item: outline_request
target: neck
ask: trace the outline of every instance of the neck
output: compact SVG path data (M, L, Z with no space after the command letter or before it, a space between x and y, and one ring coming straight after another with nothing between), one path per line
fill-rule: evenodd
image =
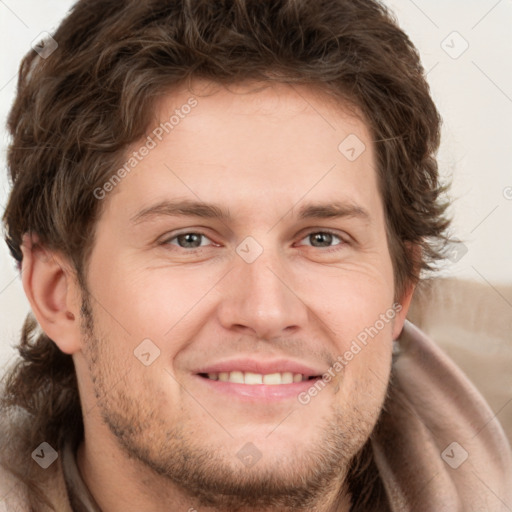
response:
M102 512L120 512L130 509L152 512L167 512L171 503L173 510L181 510L189 512L223 512L227 510L241 512L289 512L301 510L296 507L283 508L279 506L263 508L247 504L243 506L225 503L225 506L206 506L167 479L154 473L151 469L141 466L117 450L108 450L103 441L101 448L86 440L79 445L77 452L77 464L83 481ZM325 491L314 505L310 504L304 510L315 512L350 512L351 502L348 486L343 478L326 487Z

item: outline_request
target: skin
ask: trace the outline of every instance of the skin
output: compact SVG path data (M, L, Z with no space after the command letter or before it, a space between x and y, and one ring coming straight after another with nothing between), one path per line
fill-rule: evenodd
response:
M302 86L276 84L255 90L243 86L209 89L206 95L197 83L197 91L175 91L157 104L155 126L194 96L199 104L105 197L87 273L87 293L83 293L66 258L33 245L27 236L23 249L23 285L40 325L65 353L73 354L84 415L85 441L79 447L78 462L83 478L104 512L184 510L296 510L349 511L350 499L345 480L348 463L368 439L384 402L391 364L392 340L399 337L412 293L412 286L401 299L402 310L304 406L295 393L283 398L247 397L234 387L228 393L196 374L204 366L241 357L259 361L284 360L305 364L321 374L343 355L357 336L393 307L395 291L382 202L378 189L372 138L364 122L315 90ZM186 201L215 204L230 213L229 219L159 214L133 220L139 212L163 201ZM299 218L301 207L336 203L367 212L330 218ZM349 134L355 134L367 147L358 158L350 162L337 147ZM146 367L133 353L145 338L160 349L159 357ZM237 454L247 447L262 458L248 468ZM199 248L184 247L183 233L201 233ZM251 264L244 260L236 248L263 251ZM243 245L249 235L258 244ZM312 236L327 231L334 237Z

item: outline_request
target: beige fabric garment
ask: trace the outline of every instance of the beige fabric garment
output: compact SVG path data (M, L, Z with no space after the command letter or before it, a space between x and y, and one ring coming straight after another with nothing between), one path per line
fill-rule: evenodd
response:
M0 512L42 512L43 510L31 509L28 504L26 488L22 484L12 477L10 473L0 466ZM46 495L55 508L56 512L79 512L73 510L69 502L68 495L66 489L60 455L50 468L41 471L51 471L51 475L44 475L47 477L46 484L42 486ZM44 512L49 509L45 508ZM30 452L27 456L30 457Z
M458 367L423 333L407 321L400 338L400 355L394 365L393 379L389 397L373 442L376 461L391 499L393 512L403 511L426 512L501 512L512 511L512 461L511 450L502 428L495 416L480 394Z
M427 282L422 282L416 291L407 318L437 343L454 361L477 387L498 417L511 444L512 442L512 285L470 281L452 278L437 278Z
M408 321L398 343L400 349L394 364L392 383L386 405L372 440L376 462L390 499L392 512L512 512L512 457L510 447L497 419L476 389L459 369L432 341ZM68 479L76 490L83 486L72 455L61 454L48 471L52 471L47 487L48 495L56 505L57 512L68 512L72 510L67 497L62 469L62 460L73 467L67 469ZM10 479L9 474L0 469L0 512L28 512L23 486ZM93 507L75 507L75 512L94 512ZM77 495L88 495L85 485ZM31 450L27 450L27 463L33 463L30 458Z

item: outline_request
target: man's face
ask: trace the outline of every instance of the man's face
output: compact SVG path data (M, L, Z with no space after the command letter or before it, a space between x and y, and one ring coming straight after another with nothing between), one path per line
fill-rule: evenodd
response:
M192 94L185 91L171 94L159 105L156 124L148 130L156 143L105 199L105 209L99 221L87 279L94 328L84 336L84 350L75 357L87 428L95 433L95 444L115 440L127 454L201 498L214 500L216 494L254 495L278 503L278 495L303 489L302 505L311 492L323 492L329 480L344 478L347 464L367 440L382 407L389 377L393 337L400 333L403 317L390 314L394 296L392 264L387 243L383 205L378 189L373 146L365 124L306 87L274 85L254 93L238 87L216 89L215 94L194 96L198 105L182 109ZM152 132L179 109L179 122L160 141Z

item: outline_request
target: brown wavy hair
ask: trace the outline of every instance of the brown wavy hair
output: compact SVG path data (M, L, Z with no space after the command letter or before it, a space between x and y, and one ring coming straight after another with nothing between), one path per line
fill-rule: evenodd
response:
M95 198L93 191L102 186L123 163L128 146L148 134L156 100L184 83L200 77L221 84L256 81L311 85L361 112L372 134L377 161L379 185L385 208L388 240L393 264L397 298L410 284L418 281L422 272L432 270L443 255L447 226L445 191L439 180L435 156L439 143L441 119L432 100L417 50L386 8L376 0L79 0L53 35L59 46L47 59L30 50L21 63L17 95L7 122L12 138L8 151L8 168L13 188L4 214L5 238L13 257L21 264L22 234L36 233L42 245L66 256L75 268L81 284L85 285L88 258L94 243L94 230L104 203ZM60 352L44 332L36 332L37 324L30 316L23 329L19 346L20 358L5 377L0 412L23 411L27 419L26 440L32 448L43 440L56 445L72 430L81 426L80 404L72 358ZM353 510L364 510L382 494L366 462L356 461L352 470ZM38 504L45 502L31 475L18 469Z

